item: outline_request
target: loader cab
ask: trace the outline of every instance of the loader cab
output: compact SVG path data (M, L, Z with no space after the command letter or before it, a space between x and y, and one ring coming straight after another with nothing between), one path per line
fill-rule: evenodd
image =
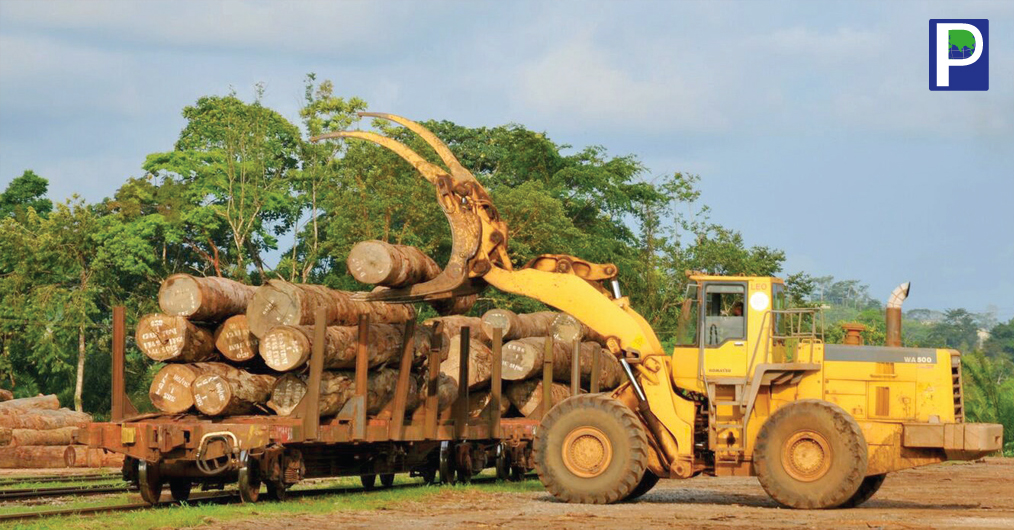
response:
M673 355L674 375L678 385L684 388L698 387L706 380L715 378L746 377L751 365L751 357L756 354L762 355L770 349L763 342L771 339L770 329L776 324L771 311L774 305L784 306L784 285L780 279L768 277L701 276L691 276L679 318Z

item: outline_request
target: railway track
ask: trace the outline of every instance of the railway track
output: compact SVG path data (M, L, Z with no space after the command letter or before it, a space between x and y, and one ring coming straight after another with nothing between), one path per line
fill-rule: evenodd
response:
M7 477L0 479L0 487L2 487L24 483L41 483L64 482L89 482L118 479L122 476L120 473L96 473L94 474L83 474L75 475L61 474L32 476L12 477Z
M153 506L139 501L105 506L51 509L9 514L0 514L0 523L68 515L81 516L174 506L180 505L177 501L162 502ZM407 489L428 486L423 482L367 489L363 487L345 487L312 489L289 491L287 499L295 499L331 495L342 495L375 492L394 489ZM188 503L208 503L229 504L240 503L239 493L235 491L213 492L200 492L194 493ZM471 480L471 484L482 484L496 482L496 477L476 477ZM127 491L127 487L121 487L119 491Z
M117 485L83 486L74 486L50 488L31 488L0 490L0 502L12 500L20 500L51 497L70 496L81 496L125 492L129 491L129 487L125 484L115 484Z

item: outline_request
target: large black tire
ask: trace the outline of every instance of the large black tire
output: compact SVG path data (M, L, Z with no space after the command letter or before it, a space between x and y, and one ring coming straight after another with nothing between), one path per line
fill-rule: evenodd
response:
M886 474L878 474L865 477L856 493L839 507L843 508L854 508L868 501L879 489L886 478Z
M654 472L646 469L644 475L641 480L631 493L623 501L633 501L647 493L657 484L660 479Z
M841 506L855 495L863 481L867 467L868 448L859 425L851 416L837 405L821 400L800 400L781 407L762 426L756 440L754 455L754 468L762 487L777 502L787 507L805 509L823 509Z
M534 440L534 457L539 478L550 493L564 502L604 504L617 502L628 497L641 481L646 469L649 447L645 430L640 419L624 404L606 395L598 394L585 394L562 401L543 418Z

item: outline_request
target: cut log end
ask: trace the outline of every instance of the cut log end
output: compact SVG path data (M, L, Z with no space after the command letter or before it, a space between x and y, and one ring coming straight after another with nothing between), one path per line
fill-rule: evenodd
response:
M311 343L304 330L298 327L285 325L277 327L264 334L259 345L259 352L268 367L274 370L282 372L294 369L304 364L309 358L311 351Z
M222 377L218 375L203 375L198 377L193 381L192 386L195 407L201 412L208 415L216 416L224 413L233 399L232 389L229 383Z
M206 329L196 326L181 316L151 314L143 317L137 326L136 339L139 349L152 360L158 361L199 362L212 360L216 357L213 334Z
M276 381L271 393L267 406L277 414L283 416L288 416L293 412L306 394L307 386L301 377L294 374L285 374Z
M391 245L378 241L363 241L358 243L351 249L347 262L349 272L357 281L367 284L381 284L397 273L397 258L390 250Z
M257 356L259 343L257 337L250 331L245 314L233 316L224 321L217 329L215 333L215 345L217 350L228 359L235 362L243 362L251 360Z
M217 321L245 311L254 291L253 287L221 277L197 277L186 274L173 274L162 283L158 296L160 308L167 314L187 317L193 320L204 321Z
M193 382L198 375L198 371L188 365L178 364L169 364L160 370L153 379L149 393L152 405L159 410L169 413L179 413L186 412L194 405L193 394L191 388Z

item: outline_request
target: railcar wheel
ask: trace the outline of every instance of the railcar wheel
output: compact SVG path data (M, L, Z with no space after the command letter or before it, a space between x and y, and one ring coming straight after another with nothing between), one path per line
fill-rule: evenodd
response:
M169 487L173 500L180 502L184 502L188 500L190 496L192 488L192 480L185 478L171 478L169 481Z
M631 493L623 501L632 501L642 496L647 493L657 484L660 479L654 472L646 469L644 475L641 480Z
M867 467L867 446L861 430L852 416L835 404L819 400L800 400L781 407L762 426L756 440L754 455L755 471L763 488L777 502L788 507L806 509L821 509L841 506L852 498L861 487Z
M868 476L864 478L859 488L853 496L839 507L843 508L854 508L868 501L879 489L886 478L886 474Z
M138 484L139 492L143 501L150 505L157 504L160 500L163 486L157 463L141 460L138 464Z
M454 457L449 443L445 441L446 442L441 442L439 453L439 476L441 484L454 484Z
M266 487L266 492L269 499L276 501L285 501L288 497L288 490L286 485L280 482L268 481L265 483Z
M549 492L559 499L568 502L603 504L616 502L628 497L641 481L646 469L649 447L645 430L640 419L624 404L604 394L585 394L562 401L543 418L534 440L534 457L539 478Z
M422 478L424 483L428 485L434 484L436 481L437 470L431 467L427 467L422 470L419 473Z
M376 474L367 474L365 475L361 475L360 477L363 488L368 491L375 489L375 487L377 476Z
M502 444L497 446L497 452L495 462L495 471L497 480L502 481L507 481L510 477L510 473L511 469L509 457L504 446Z
M256 460L251 458L248 453L244 452L240 457L243 464L238 473L238 488L241 500L245 503L256 503L259 497L262 482Z
M395 475L392 473L388 473L384 474L380 474L379 477L381 485L385 488L390 488L392 485L393 487Z

